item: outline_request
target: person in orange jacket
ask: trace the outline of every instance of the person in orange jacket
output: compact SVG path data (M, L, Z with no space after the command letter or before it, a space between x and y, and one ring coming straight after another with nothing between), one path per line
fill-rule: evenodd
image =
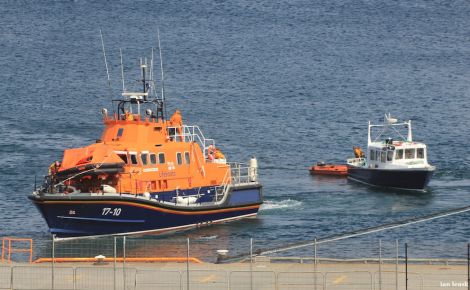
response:
M182 130L181 128L183 124L183 121L182 117L181 112L177 109L170 118L170 126L175 127L178 132L178 135L180 135L180 139L182 142ZM170 131L170 135L176 135L176 131L173 129L171 133ZM174 136L170 136L171 139Z

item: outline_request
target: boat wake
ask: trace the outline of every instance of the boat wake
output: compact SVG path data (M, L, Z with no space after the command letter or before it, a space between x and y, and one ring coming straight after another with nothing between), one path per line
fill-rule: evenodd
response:
M213 240L218 238L218 236L216 235L207 235L205 236L200 236L196 238L196 240L203 241Z
M296 207L294 208L300 207L303 203L300 201L289 199L285 200L277 201L268 201L270 200L265 201L263 205L261 206L260 211L276 210L280 209L291 208Z
M440 187L470 187L470 179L462 179L460 180L435 180L431 181L431 186Z

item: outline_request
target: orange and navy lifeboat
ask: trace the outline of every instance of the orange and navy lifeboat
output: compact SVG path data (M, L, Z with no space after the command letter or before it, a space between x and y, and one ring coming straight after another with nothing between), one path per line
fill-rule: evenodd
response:
M60 237L87 236L171 230L255 216L263 201L261 184L258 180L256 159L252 158L249 164L228 163L225 156L215 144L215 140L206 138L199 127L184 124L182 114L178 109L169 119L166 115L165 97L155 95L154 82L145 79L147 64L141 64L143 92L123 92L121 98L115 101L116 107L113 114L108 114L107 109L102 110L104 129L100 139L95 143L84 147L65 150L62 161L53 163L42 187L34 191L29 197L41 212L52 233Z
M344 176L348 176L348 169L347 165L339 164L326 164L322 162L318 162L318 163L310 168L310 174L323 175Z

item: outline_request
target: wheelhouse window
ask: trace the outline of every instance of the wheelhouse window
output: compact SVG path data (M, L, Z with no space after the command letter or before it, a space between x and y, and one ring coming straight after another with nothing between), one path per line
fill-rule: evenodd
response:
M165 157L164 153L159 153L158 157L159 155L159 162L160 164L164 164L165 162Z
M417 158L420 159L424 159L424 148L418 148L417 151Z
M132 153L134 154L130 154L130 158L131 162L132 165L136 165L138 164L137 155L138 154Z
M156 154L154 153L152 153L148 156L150 156L150 163L152 164L156 164L157 162L156 158Z
M388 150L387 153L387 161L391 162L393 159L393 153L395 153L391 150Z
M381 162L385 163L386 161L386 151L381 151Z
M403 149L398 149L397 151L396 149L396 154L395 159L398 160L403 159Z
M148 161L148 153L141 153L141 160L143 165L147 165Z
M375 160L375 150L370 150L370 155L369 153L370 156L370 160Z
M117 134L117 138L118 138L122 137L124 129L125 128L119 128Z
M182 155L179 151L176 155L177 159L177 164L180 165L182 164Z
M415 157L415 149L413 148L411 149L405 149L405 159L414 159Z
M118 154L118 155L122 160L125 164L128 164L128 161L127 154Z
M189 152L185 152L185 160L186 164L190 164L190 157Z

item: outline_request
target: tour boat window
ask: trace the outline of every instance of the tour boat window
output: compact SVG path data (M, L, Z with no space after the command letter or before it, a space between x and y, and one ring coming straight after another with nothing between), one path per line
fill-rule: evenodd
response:
M155 153L151 153L150 156L150 162L151 164L155 164L157 163L156 161L156 157Z
M414 159L415 157L415 149L413 148L411 149L405 149L405 159Z
M138 164L137 155L135 154L130 154L130 158L131 162L133 165L137 165Z
M189 152L185 152L185 160L186 164L190 164L190 157Z
M403 159L403 149L400 149L396 150L396 155L395 159L397 160L399 159Z
M177 161L178 165L181 165L182 163L182 155L179 151L176 156L177 156Z
M122 160L126 165L128 163L128 159L126 154L118 154L118 155Z
M164 164L165 162L165 157L164 153L159 153L159 162L160 164Z
M424 148L418 148L417 151L417 158L420 159L424 159Z
M393 151L389 150L388 152L387 150L387 161L392 161L393 159Z
M124 128L119 128L117 134L117 138L120 138L123 134Z
M370 160L375 160L375 150L370 150Z
M386 163L385 162L386 159L387 161L387 151L380 151L380 162Z
M148 153L142 153L141 156L142 163L143 165L147 165L148 161Z

